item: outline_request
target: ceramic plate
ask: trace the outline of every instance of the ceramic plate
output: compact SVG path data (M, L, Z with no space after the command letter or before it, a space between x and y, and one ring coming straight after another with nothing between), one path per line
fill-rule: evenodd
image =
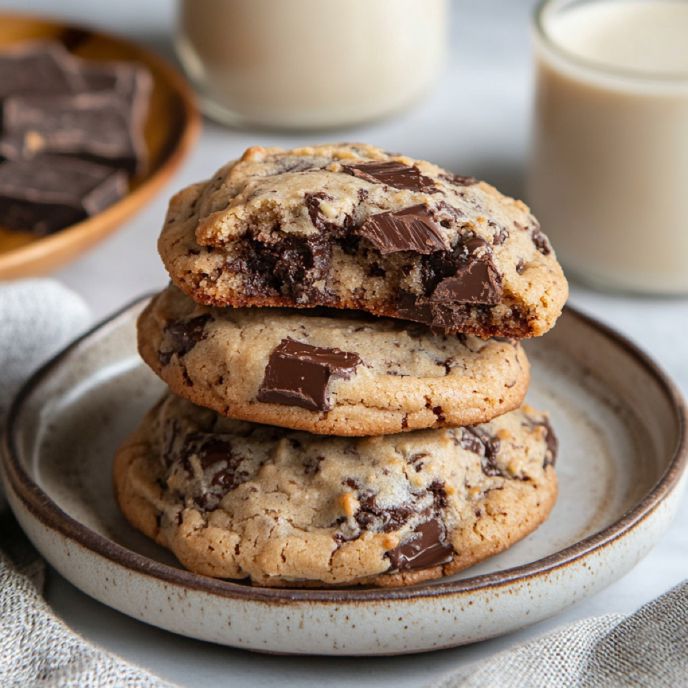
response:
M154 81L144 131L148 162L147 172L132 179L129 193L116 203L90 218L45 237L36 237L28 233L0 229L0 279L22 277L47 272L75 258L82 252L104 238L153 197L179 165L197 138L200 127L200 119L193 94L183 78L160 57L129 41L96 31L30 16L0 13L0 50L25 41L42 40L60 41L73 54L89 60L121 60L141 63L149 69Z
M651 360L614 332L568 308L553 332L527 345L534 369L529 402L549 411L560 439L559 474L561 494L550 518L539 530L506 552L457 575L411 587L388 589L292 590L258 588L204 577L182 570L172 557L129 527L116 508L109 478L115 448L164 390L136 355L134 323L145 302L138 302L84 336L36 374L19 396L10 415L3 462L8 498L21 525L49 562L69 581L101 602L143 621L188 636L249 649L285 653L369 655L415 652L454 646L509 632L554 614L616 580L641 559L664 532L673 517L686 474L685 408L676 390Z

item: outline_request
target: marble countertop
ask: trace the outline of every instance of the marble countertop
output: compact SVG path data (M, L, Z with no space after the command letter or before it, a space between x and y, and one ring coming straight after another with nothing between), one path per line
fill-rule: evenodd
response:
M252 144L293 145L320 140L362 140L431 160L455 171L487 179L509 194L522 195L522 177L527 155L531 84L529 29L533 0L455 0L452 5L452 47L449 63L437 88L422 104L392 120L350 130L291 136L243 130L228 130L206 121L199 143L164 192L107 241L54 276L86 297L97 320L141 293L162 287L167 279L154 248L169 194L179 187L210 175L214 170ZM185 639L135 621L87 598L53 571L48 577L48 601L68 624L88 638L180 685L249 687L278 686L419 686L444 673L576 619L613 612L628 613L687 577L688 564L688 504L685 499L675 523L647 558L617 583L556 617L519 632L468 647L415 656L370 659L304 658L265 656ZM573 284L571 303L612 325L653 355L688 394L688 300L647 298L601 294ZM169 55L174 3L169 0L118 0L117 4L70 0L15 0L0 2L0 9L42 12L65 17L125 34Z

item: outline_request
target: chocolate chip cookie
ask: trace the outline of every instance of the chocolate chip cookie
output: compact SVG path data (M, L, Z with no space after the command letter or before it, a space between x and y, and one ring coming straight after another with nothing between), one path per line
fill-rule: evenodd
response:
M172 198L159 243L160 254L173 281L196 301L212 305L346 308L424 323L438 331L521 338L542 334L553 326L567 297L567 284L548 239L524 203L508 198L486 183L452 174L430 163L388 153L367 145L319 145L295 150L249 148L240 159L221 168L211 180L188 187Z
M380 435L415 429L480 423L520 406L529 382L529 365L521 345L513 340L483 340L471 335L435 335L425 326L339 310L251 309L216 308L199 305L172 285L152 300L138 321L138 339L140 355L176 394L230 417L326 434L345 435Z
M135 527L172 551L185 567L202 575L245 580L265 586L405 585L453 573L506 548L536 528L549 515L557 493L554 465L557 442L546 417L527 406L479 426L422 431L375 438L324 437L229 419L169 394L153 409L117 453L114 469L115 490L121 509Z

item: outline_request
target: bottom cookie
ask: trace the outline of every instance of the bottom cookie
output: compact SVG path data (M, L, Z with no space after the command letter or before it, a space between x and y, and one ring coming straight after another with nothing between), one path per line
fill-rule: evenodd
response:
M546 416L526 406L482 425L362 438L325 437L229 419L168 394L149 413L116 454L114 469L115 492L121 509L132 525L167 548L191 571L218 578L249 579L253 584L267 586L405 585L452 574L503 550L532 531L547 518L557 496L555 468L556 440Z

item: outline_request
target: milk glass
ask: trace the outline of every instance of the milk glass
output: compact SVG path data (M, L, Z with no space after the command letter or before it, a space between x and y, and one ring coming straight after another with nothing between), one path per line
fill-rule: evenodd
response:
M176 48L186 71L199 93L204 111L214 118L227 123L246 122L263 126L300 129L344 126L385 116L403 108L423 96L434 81L442 64L447 43L447 0L179 0Z
M536 77L532 154L528 183L528 198L568 273L601 287L647 293L688 294L688 1L680 0L546 0L537 10L534 24Z

